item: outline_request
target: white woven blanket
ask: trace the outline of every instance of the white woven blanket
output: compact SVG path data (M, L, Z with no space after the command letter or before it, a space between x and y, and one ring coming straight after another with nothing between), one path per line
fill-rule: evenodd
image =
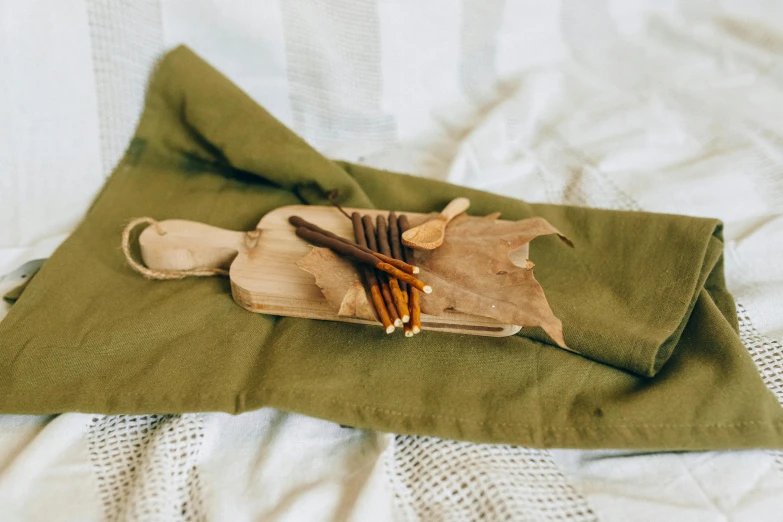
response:
M146 80L159 53L184 41L317 148L332 157L429 176L528 200L720 217L725 222L727 279L739 305L741 335L767 384L783 403L783 7L773 0L639 2L498 0L287 0L273 3L232 0L59 0L24 2L0 1L0 275L28 260L47 255L74 225L125 148L139 114ZM54 417L0 416L0 520L321 521L437 520L770 521L783 519L783 452L651 453L543 450L497 445L482 445L348 429L323 421L268 409L236 416L217 414L125 416L67 414Z

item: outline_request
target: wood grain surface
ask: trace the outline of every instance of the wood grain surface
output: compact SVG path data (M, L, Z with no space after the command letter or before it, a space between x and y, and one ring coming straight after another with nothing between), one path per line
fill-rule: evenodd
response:
M178 220L166 220L159 223L162 235L155 226L146 227L139 238L143 260L149 268L164 270L184 270L201 267L221 267L229 269L233 298L242 307L252 312L284 316L368 324L382 326L379 322L338 316L325 299L313 276L296 266L296 262L307 254L311 246L295 235L294 228L287 222L290 216L297 215L343 237L353 239L352 223L335 208L303 205L281 207L265 215L255 230L247 232L230 231L192 221ZM519 326L503 324L491 319L454 312L445 312L440 316L422 315L422 328L427 330L487 336L506 336L515 334L520 330ZM405 213L413 226L424 222L428 216L414 213ZM349 214L355 210L374 217L380 214L389 214L386 210L346 209Z

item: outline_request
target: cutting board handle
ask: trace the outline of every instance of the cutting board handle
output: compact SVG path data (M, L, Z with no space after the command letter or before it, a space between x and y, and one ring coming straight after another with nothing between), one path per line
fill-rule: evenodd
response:
M164 220L143 230L139 237L142 259L149 269L168 271L183 271L204 268L222 268L228 270L232 262L240 251L255 246L261 231L242 232L232 231L193 221L181 220Z

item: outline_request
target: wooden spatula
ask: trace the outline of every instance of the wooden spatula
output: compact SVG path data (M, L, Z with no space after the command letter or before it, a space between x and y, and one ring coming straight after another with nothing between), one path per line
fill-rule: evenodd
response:
M405 232L402 235L402 242L409 247L417 249L430 250L437 248L443 243L446 227L450 221L458 215L466 211L470 204L469 198L460 197L451 201L441 212L439 216Z
M245 232L227 230L196 222L180 220L165 220L143 230L139 238L143 262L151 269L168 271L189 270L204 268L221 268L229 270L233 299L242 307L253 312L276 315L380 325L380 323L349 317L338 316L326 300L312 275L299 268L295 263L308 254L312 246L296 236L294 229L287 220L290 216L296 215L348 239L353 239L352 223L333 207L303 206L289 206L279 208L265 215L253 230ZM439 316L422 315L422 329L488 336L505 336L517 333L521 327L500 323L492 319L447 311ZM365 209L345 209L349 212L357 210L374 218L389 212ZM406 213L412 224L417 225L427 218L424 214Z

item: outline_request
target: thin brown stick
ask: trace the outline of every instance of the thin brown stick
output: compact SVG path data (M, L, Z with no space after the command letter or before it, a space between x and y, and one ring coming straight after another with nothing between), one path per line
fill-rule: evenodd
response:
M375 252L379 252L376 238L375 229L372 218L368 215L364 215L362 218L362 222L365 232L366 240L368 248Z
M419 290L412 285L409 289L409 302L411 313L411 318L410 322L412 334L418 334L421 330L421 313ZM400 235L410 228L407 216L401 215L398 219L398 224ZM406 246L401 249L406 262L412 260L413 252Z
M391 211L388 218L389 228L389 237L391 249L391 256L395 259L404 261L401 242L401 234L399 228L398 219L395 212ZM407 305L407 283L403 282L400 282L400 288Z
M403 324L409 322L410 316L407 305L404 299L397 279L393 277L388 277L388 283L393 301L395 307L398 315L401 319ZM376 220L377 226L377 241L380 252L384 255L391 256L392 252L389 245L388 236L389 230L385 219L382 215L378 215Z
M428 294L432 292L432 287L424 283L411 275L401 271L386 262L381 262L374 265L374 267L410 284L411 285ZM377 243L375 237L374 225L370 216L365 215L362 219L367 240L367 246L372 250L377 252Z
M351 216L355 239L358 246L362 248L368 248L367 240L363 222L361 214L358 212L353 212Z
M395 259L405 260L402 248L401 237L397 215L392 211L389 215L389 232L392 255ZM405 281L400 281L400 289L406 308L409 308L409 298L408 285ZM406 336L412 336L413 334L410 330L410 325L406 325Z
M372 300L380 319L386 333L389 334L394 333L395 327L390 318L383 298L381 294L381 291L377 284L370 287ZM372 269L366 269L367 272L372 272Z
M408 323L410 319L410 315L407 302L402 292L397 279L389 277L389 284L394 304L403 323Z
M411 337L415 335L413 331L413 324L412 320L409 320L409 322L404 324L403 328L404 336L407 337Z
M431 286L411 275L401 271L386 263L382 262L375 265L376 268L389 274L403 281L404 281L427 294L432 293L433 290Z
M378 215L376 219L376 227L378 252L387 256L392 256L388 238L388 226L385 217L382 215Z
M360 271L365 284L369 287L372 301L377 314L387 334L392 333L394 328L379 287L375 271L365 265L359 265ZM365 233L359 213L354 213L351 217L353 226L354 234L357 243L366 245Z
M395 327L403 327L403 322L397 311L393 297L390 288L389 283L384 280L381 284L381 292L387 309Z
M327 194L327 198L329 202L337 208L343 215L349 219L351 219L351 216L347 214L347 212L336 202L336 198L339 197L339 189L333 189Z
M289 223L296 227L304 227L334 239L356 247L365 252L373 255L379 259L407 273L414 274L420 273L418 267L413 266L403 261L402 258L398 259L384 255L378 252L374 251L367 247L366 242L364 244L354 243L346 239L305 220L299 216L289 216Z
M296 235L313 244L331 249L340 254L352 258L357 261L374 267L377 264L384 264L376 258L376 257L361 250L352 245L335 239L310 229L301 226L296 229Z
M368 254L350 243L339 241L310 229L303 227L296 228L296 235L315 245L328 248L343 256L349 257L356 261L372 266L397 278L403 280L427 293L431 293L433 289L429 285L385 262L381 261L371 254Z
M411 314L411 318L412 332L417 335L421 330L421 315L420 296L420 292L411 286L410 291Z
M367 247L376 252L378 251L378 247L375 230L371 216L366 215L362 217L362 225L364 230ZM392 297L387 283L381 277L379 280L382 294L389 314L393 321L400 321L400 326L403 325L396 311Z

